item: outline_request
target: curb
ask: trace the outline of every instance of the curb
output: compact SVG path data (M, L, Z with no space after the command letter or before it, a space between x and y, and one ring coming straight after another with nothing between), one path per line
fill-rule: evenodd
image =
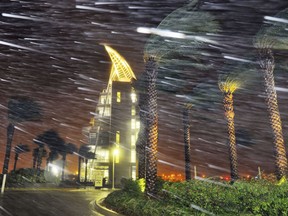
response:
M94 205L94 209L98 211L100 213L106 216L125 216L123 215L118 213L103 206L102 204L104 200L104 198L103 198L99 200L95 200Z

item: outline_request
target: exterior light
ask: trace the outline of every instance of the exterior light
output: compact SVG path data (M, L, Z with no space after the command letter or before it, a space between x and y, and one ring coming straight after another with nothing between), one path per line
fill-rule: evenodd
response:
M119 155L119 149L115 149L114 148L113 153L114 156Z
M58 177L59 175L59 168L57 166L53 165L50 167L52 168L51 171L54 176Z

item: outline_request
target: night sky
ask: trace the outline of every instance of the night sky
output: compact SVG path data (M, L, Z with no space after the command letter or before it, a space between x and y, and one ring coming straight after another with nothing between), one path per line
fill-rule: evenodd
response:
M103 44L107 44L120 52L130 64L137 78L144 71L143 50L149 35L136 32L138 27L156 28L163 18L186 2L181 0L135 1L95 1L85 0L73 1L65 0L13 1L2 0L0 4L0 71L0 116L2 124L0 130L1 143L0 154L0 169L2 170L6 142L7 106L10 96L28 96L40 104L43 110L43 119L39 122L24 122L17 125L12 146L22 143L31 145L31 149L38 147L32 141L37 135L51 128L56 129L64 140L79 145L87 142L82 133L82 127L88 126L97 103L99 94L106 86L111 65ZM238 61L225 58L223 56L246 59L256 63L257 57L252 47L253 37L259 30L265 16L274 16L279 11L288 7L288 2L284 0L207 0L200 6L200 10L212 13L219 22L221 29L215 39L219 44L215 47L205 50L206 55L197 63L210 66L207 70L198 70L193 65L196 60L191 57L184 59L191 64L181 65L160 65L158 84L159 90L159 174L166 172L183 173L184 167L182 111L185 96L190 98L202 91L203 105L191 110L191 125L192 165L197 165L199 172L210 176L227 174L229 170L226 125L222 103L222 96L217 85L218 75L226 72L228 68L239 69ZM259 165L268 173L274 170L272 135L266 110L262 77L257 73L250 76L250 82L235 93L235 125L238 137L239 171L242 175L251 174L255 176ZM283 125L284 139L288 139L287 74L284 67L278 66L275 72L275 80L278 91L279 104ZM18 167L32 167L31 152L20 156ZM68 169L72 172L76 171L77 157L68 155ZM278 52L275 60L285 66L285 52ZM13 152L10 161L10 170L14 161Z

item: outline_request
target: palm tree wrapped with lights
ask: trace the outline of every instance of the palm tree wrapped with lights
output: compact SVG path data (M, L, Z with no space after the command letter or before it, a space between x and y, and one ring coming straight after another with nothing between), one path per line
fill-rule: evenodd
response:
M278 180L285 177L287 170L287 159L283 135L282 130L282 124L278 105L276 89L275 90L274 74L275 62L273 53L273 49L276 50L280 50L287 49L288 45L287 34L287 30L288 26L287 21L283 20L288 18L288 9L285 9L276 15L277 22L265 24L256 36L254 43L255 47L258 49L259 57L259 63L261 72L264 78L264 83L266 94L266 102L268 109L269 114L270 122L274 136L274 151L275 155L276 175ZM265 18L269 20L271 18L267 17Z
M191 154L190 135L190 124L189 111L191 110L192 106L192 104L191 103L187 103L184 107L183 112L183 120L184 138L184 147L185 165L185 175L186 181L191 180Z
M143 100L144 105L140 104L138 105L145 108L144 112L145 113L146 120L143 124L147 133L147 143L144 142L140 144L146 145L146 194L155 194L156 190L155 185L157 177L157 157L158 135L158 124L157 97L156 84L159 64L163 64L166 60L171 59L176 55L190 55L191 50L199 48L204 43L209 41L206 37L207 32L215 32L219 29L218 25L213 16L206 12L197 11L200 1L194 0L185 6L174 11L165 18L159 25L156 30L151 30L152 35L145 47L144 56L146 67L145 66L144 79L145 89L147 89L145 102Z
M229 141L229 155L231 174L231 180L233 181L238 179L239 178L238 174L237 163L237 157L236 138L235 133L234 118L235 114L234 112L233 97L233 93L238 89L241 87L241 80L232 76L226 76L224 77L220 77L219 82L219 88L222 92L224 97L223 101L224 107L225 115L227 122Z

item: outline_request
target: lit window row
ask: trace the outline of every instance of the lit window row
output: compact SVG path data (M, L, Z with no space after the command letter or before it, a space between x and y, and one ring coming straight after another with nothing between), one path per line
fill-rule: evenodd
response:
M110 116L110 107L98 107L97 109L99 110L97 110L100 116Z

